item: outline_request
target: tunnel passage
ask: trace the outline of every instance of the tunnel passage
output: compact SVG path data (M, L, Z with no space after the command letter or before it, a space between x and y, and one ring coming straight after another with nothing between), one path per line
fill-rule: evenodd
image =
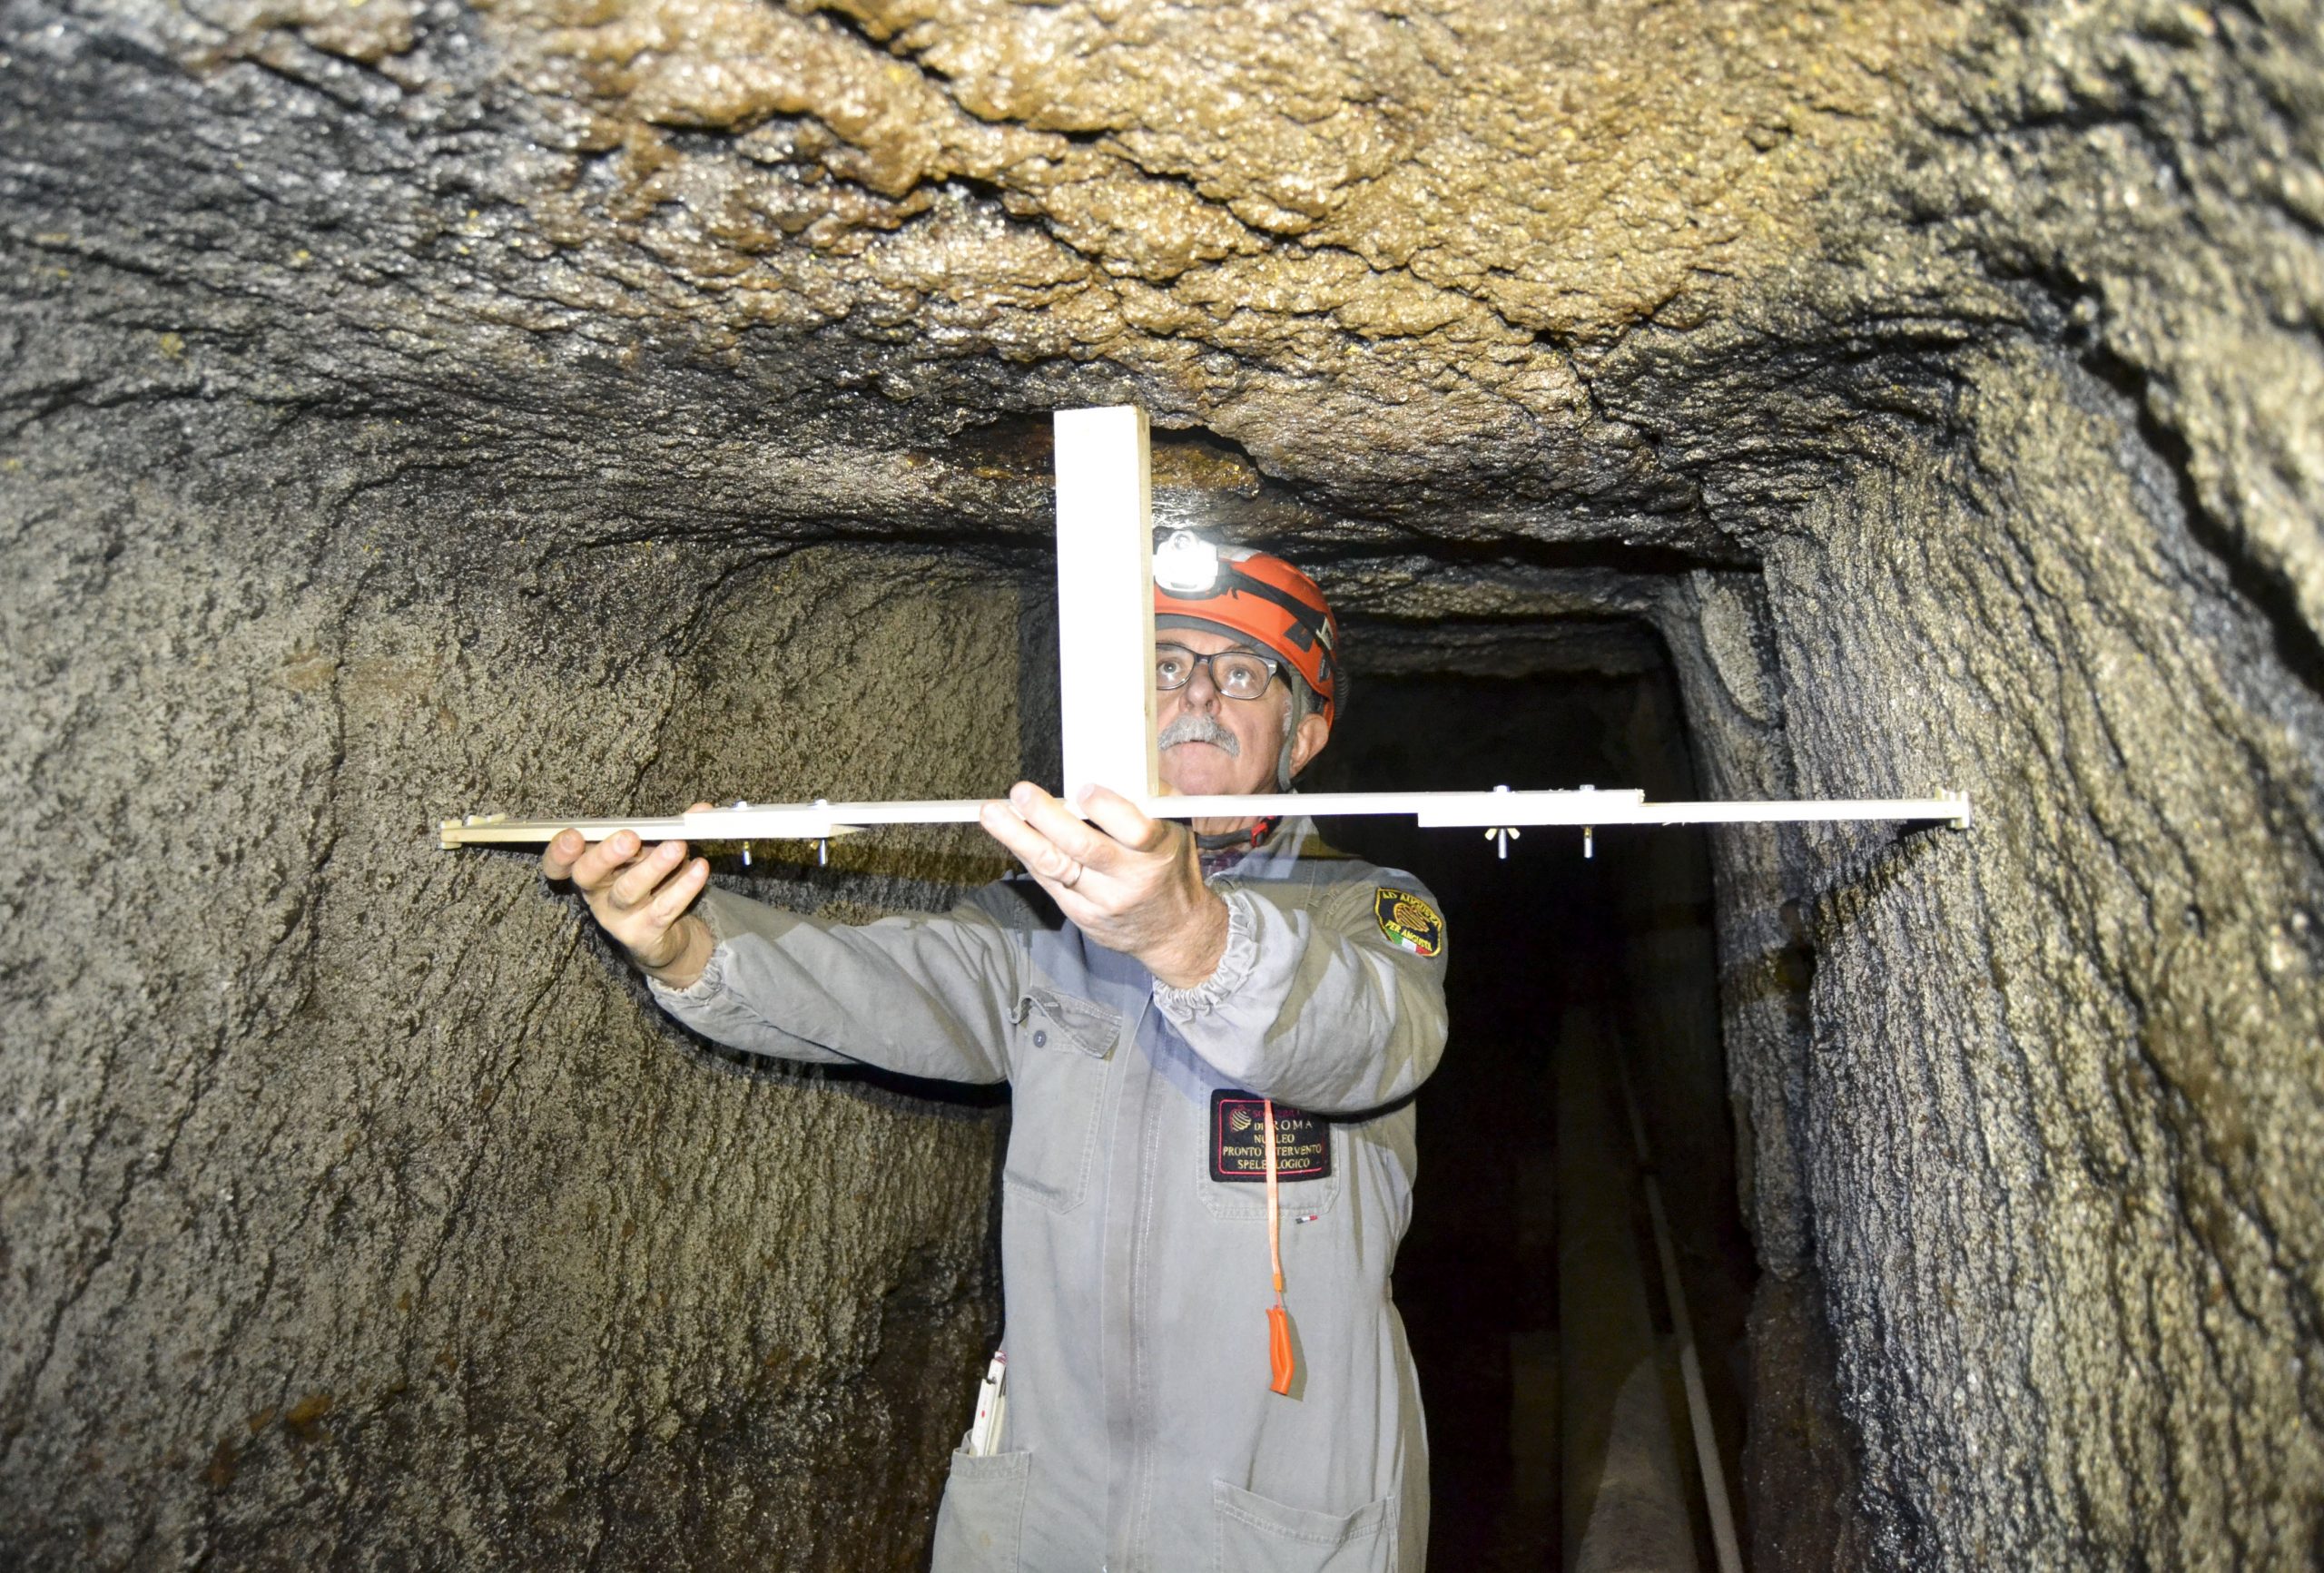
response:
M984 1333L989 1128L678 1057L517 860L445 860L425 833L438 814L791 793L989 791L1038 746L1015 693L1028 604L990 567L1049 528L1044 420L1058 407L1137 401L1156 417L1157 517L1211 518L1318 565L1380 683L1561 644L1551 616L1643 619L1662 639L1704 796L1978 793L1975 831L1910 839L1838 830L1709 841L1737 1188L1757 1252L1743 1490L1759 1568L2278 1568L2324 1564L2324 49L2309 6L2074 0L1245 5L614 0L606 5L16 0L0 21L0 666L12 726L0 775L17 836L1 938L0 1559L25 1567L915 1564L957 1385ZM984 870L923 848L798 894L834 914L926 906ZM1561 561L1651 553L1660 587L1550 574Z
M1678 1243L1726 1479L1736 1480L1747 1405L1746 1309L1756 1270L1739 1214L1718 1011L1709 862L1699 830L1599 831L1586 858L1580 831L1535 827L1502 848L1476 831L1426 831L1385 818L1328 821L1326 840L1374 861L1415 872L1440 898L1450 926L1447 1057L1419 1098L1420 1183L1395 1283L1427 1403L1433 1473L1432 1565L1485 1569L1573 1566L1602 1478L1612 1370L1634 1328L1607 1329L1589 1301L1600 1284L1561 1281L1561 1211L1613 1195L1629 1199L1616 1227L1632 1233L1639 1262L1655 1256L1622 1111L1606 1099L1580 1113L1616 1139L1561 1160L1561 1081L1572 1095L1571 1056L1620 1060L1649 1132ZM1354 630L1354 701L1310 782L1315 789L1637 786L1656 801L1697 796L1684 721L1661 644L1646 624L1606 617L1542 629L1509 628L1513 644L1555 648L1563 665L1519 676L1363 672L1363 628ZM1695 1542L1699 1566L1717 1566L1683 1402L1667 1413L1674 1514L1662 1527ZM1674 1349L1657 1266L1646 1299L1665 1356ZM1612 1171L1584 1177L1580 1199L1560 1196L1560 1175L1574 1160ZM1567 1275L1607 1272L1602 1257L1569 1261ZM1561 1326L1561 1306L1571 1299L1583 1311L1577 1327ZM1579 1372L1579 1394L1561 1392L1565 1371Z

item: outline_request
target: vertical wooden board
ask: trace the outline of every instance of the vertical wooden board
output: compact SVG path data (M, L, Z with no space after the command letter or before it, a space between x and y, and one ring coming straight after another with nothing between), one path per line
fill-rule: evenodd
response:
M1068 796L1089 784L1102 784L1138 801L1157 791L1152 653L1151 514L1148 423L1143 409L1127 406L1058 411L1054 416L1063 786Z

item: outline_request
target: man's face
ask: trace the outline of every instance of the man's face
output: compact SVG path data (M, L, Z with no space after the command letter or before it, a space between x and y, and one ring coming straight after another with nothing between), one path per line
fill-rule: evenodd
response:
M1291 701L1285 678L1279 677L1255 700L1231 700L1219 693L1207 664L1200 666L1184 687L1156 695L1160 780L1177 792L1187 795L1236 794L1272 791ZM1177 644L1199 656L1236 649L1257 651L1256 644L1205 629L1177 627L1158 632L1157 642Z

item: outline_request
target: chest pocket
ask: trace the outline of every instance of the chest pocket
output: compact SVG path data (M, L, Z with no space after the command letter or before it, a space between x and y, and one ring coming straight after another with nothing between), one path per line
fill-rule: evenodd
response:
M1220 1138L1215 1126L1206 1124L1196 1174L1197 1192L1211 1215L1216 1218L1264 1220L1267 1213L1264 1181L1249 1179L1222 1180L1216 1177L1217 1164L1215 1145ZM1329 1146L1329 1173L1316 1178L1296 1179L1285 1172L1279 1180L1281 1208L1287 1220L1309 1214L1321 1217L1334 1209L1343 1187L1344 1166L1351 1155L1344 1133L1327 1121L1321 1121L1321 1136ZM1218 1105L1216 1094L1208 1115L1214 1123L1218 1116Z
M1010 1057L1012 1115L1004 1180L1009 1187L1052 1211L1069 1211L1085 1200L1095 1164L1098 1132L1109 1061L1123 1023L1118 1011L1045 988L1033 988L1019 1002Z

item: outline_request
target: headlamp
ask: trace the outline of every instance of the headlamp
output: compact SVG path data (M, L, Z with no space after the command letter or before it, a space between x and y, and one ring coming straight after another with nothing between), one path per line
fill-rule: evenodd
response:
M1172 533L1152 554L1152 575L1155 585L1176 596L1206 596L1216 588L1219 573L1219 555L1216 546L1185 529Z

